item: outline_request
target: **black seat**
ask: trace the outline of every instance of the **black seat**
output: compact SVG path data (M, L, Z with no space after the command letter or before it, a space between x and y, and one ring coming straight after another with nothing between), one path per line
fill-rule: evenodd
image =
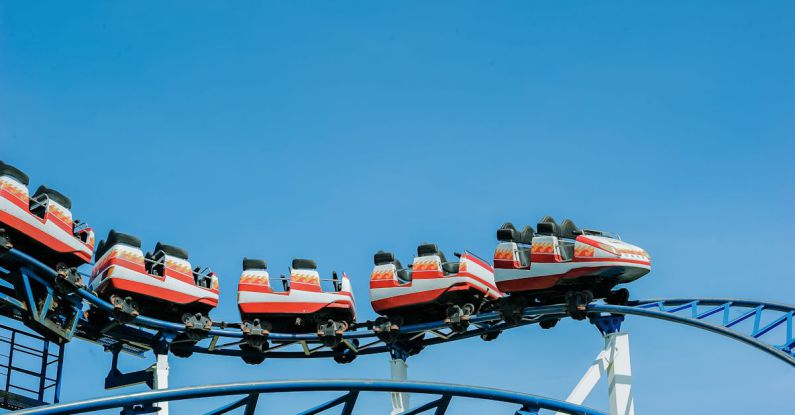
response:
M5 175L9 176L15 179L26 186L30 185L29 184L29 177L23 172L19 169L15 167L0 161L0 176Z
M58 203L68 210L72 208L71 200L66 196L56 190L47 187L41 184L34 193L32 198L36 199L42 195L46 195L49 199L54 201Z
M442 269L444 273L448 275L452 274L456 274L459 272L460 268L460 262L444 262L442 265Z
M376 266L381 265L385 265L390 263L394 263L395 261L394 255L390 252L379 250L374 256L374 263Z
M574 223L571 219L565 219L560 226L560 234L561 238L576 239L577 236L582 234L582 232Z
M305 269L316 270L317 268L316 261L309 259L292 259L292 269Z
M427 256L433 256L435 255L439 257L442 263L447 262L443 252L439 251L439 250L436 244L428 243L424 243L419 245L417 249L418 256L422 257Z
M396 275L400 281L406 283L411 281L412 274L410 270L404 269L400 261L394 258L394 254L390 252L382 251L378 251L374 256L374 262L376 266L382 265L393 264L396 269Z
M188 260L189 256L187 250L172 245L168 245L161 242L157 242L155 249L155 256L158 256L161 251L166 254L172 256L185 260Z
M522 236L520 232L516 230L515 226L510 222L505 222L497 231L497 240L504 242L520 242Z
M540 220L537 225L537 233L541 235L545 235L554 236L558 237L560 235L559 226L554 219L550 216L546 216Z
M267 262L263 260L258 259L254 259L244 258L243 261L243 270L267 270Z
M106 239L100 242L97 247L95 253L95 258L101 258L109 249L118 244L122 244L130 246L134 248L141 248L141 240L135 236L111 230Z

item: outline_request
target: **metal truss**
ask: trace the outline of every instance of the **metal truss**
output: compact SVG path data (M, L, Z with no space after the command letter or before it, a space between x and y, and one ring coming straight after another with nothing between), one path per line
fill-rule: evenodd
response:
M285 398L275 394L289 392L344 392L341 396L311 407L298 413L304 415L320 414L332 409L343 415L350 415L356 407L360 392L386 392L409 393L437 396L434 400L405 411L400 415L430 414L441 415L446 414L452 399L467 398L514 404L515 408L508 414L523 415L533 415L544 409L568 414L589 415L605 415L604 412L559 400L534 395L495 389L451 384L419 382L400 382L381 380L303 380L299 381L271 381L188 387L123 395L41 407L15 412L20 415L51 415L85 413L117 408L122 415L153 413L155 404L199 398L220 397L232 397L232 401L204 413L208 415L222 415L242 407L245 415L253 415L259 402ZM301 394L302 402L308 398L305 394Z

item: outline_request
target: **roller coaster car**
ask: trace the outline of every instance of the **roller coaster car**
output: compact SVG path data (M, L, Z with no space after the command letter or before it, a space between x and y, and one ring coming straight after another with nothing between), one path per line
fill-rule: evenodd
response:
M347 275L343 272L341 280L335 271L332 279L333 291L324 291L321 286L321 281L315 261L306 259L293 259L289 279L284 276L280 277L283 290L277 291L272 288L265 261L245 259L243 263L244 269L238 285L238 300L239 310L245 326L254 322L262 328L265 335L271 331L282 333L302 333L317 332L319 336L326 338L338 337L355 322L356 314L354 298L350 281Z
M545 304L565 302L582 313L586 304L595 298L605 298L609 303L621 304L627 301L629 293L626 289L611 291L616 285L633 281L650 272L651 265L648 253L639 247L625 243L616 235L600 231L580 229L568 218L560 226L548 215L539 222L537 233L528 226L519 233L511 223L504 224L497 232L499 243L494 254L495 276L498 288L507 294L524 296Z
M192 268L188 260L188 253L183 249L158 242L153 253L144 254L141 249L141 242L139 238L111 230L106 240L99 242L96 253L96 263L90 278L90 286L100 297L109 301L119 310L128 315L135 316L140 313L149 317L175 322L183 322L191 328L202 329L209 329L211 324L207 313L218 305L219 285L217 275L208 269ZM192 327L198 324L205 327Z
M389 320L389 326L382 329L400 325L444 320L458 331L466 329L470 315L476 313L484 303L501 298L502 294L495 284L492 266L471 253L456 254L460 261L449 262L435 244L422 244L417 249L418 255L414 259L410 269L405 269L392 253L380 251L374 255L375 266L371 275L370 286L371 303L375 311Z
M92 229L79 221L72 218L70 199L59 192L41 185L30 198L28 189L29 177L20 170L0 161L0 229L4 229L14 247L38 259L53 268L57 268L61 265L68 267L75 267L90 262L94 244L94 233Z

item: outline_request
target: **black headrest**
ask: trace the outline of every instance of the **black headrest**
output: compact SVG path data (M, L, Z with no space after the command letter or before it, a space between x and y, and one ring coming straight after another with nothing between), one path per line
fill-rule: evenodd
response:
M544 216L540 221L539 219L538 223L545 222L549 222L557 224L556 220L552 217L548 215L546 216Z
M539 222L537 225L537 234L547 235L558 236L558 225L553 222Z
M115 245L121 243L136 248L141 248L141 241L139 238L132 235L121 233L114 230L111 230L108 234L107 238L99 243L96 248L95 254L95 258L100 258L110 249Z
M137 248L141 248L141 241L138 237L131 235L111 230L108 235L107 240L107 244L109 248L116 244L121 243Z
M394 263L395 259L393 253L389 252L382 251L378 251L374 256L374 265L383 265L387 264Z
M157 242L155 249L155 254L160 251L162 251L168 255L172 256L186 260L189 258L188 253L185 249L170 245L164 244L161 242Z
M26 186L30 185L29 184L29 177L22 171L15 167L0 161L0 175L7 175L14 178Z
M43 194L48 196L48 198L60 204L67 209L71 209L72 207L71 200L66 196L56 190L48 188L42 184L35 192L33 196L35 198Z
M562 223L560 229L560 236L564 238L576 239L578 235L582 234L582 231L575 226L574 222L570 219L565 219Z
M426 256L439 255L439 250L436 244L428 243L424 243L419 245L417 249L418 256Z
M519 242L521 237L520 233L516 229L512 223L508 222L501 226L501 228L497 230L497 240L505 242Z
M528 225L527 224L521 233L521 243L527 244L531 244L532 242L533 237L535 233L532 227Z
M267 270L267 265L266 261L258 259L254 259L244 258L243 261L243 270L257 269L262 270Z
M316 270L317 268L316 261L309 259L292 259L292 269L307 269Z

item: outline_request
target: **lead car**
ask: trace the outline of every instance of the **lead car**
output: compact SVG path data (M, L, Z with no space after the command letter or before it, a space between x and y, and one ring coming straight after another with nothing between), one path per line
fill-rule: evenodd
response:
M629 291L625 288L614 290L615 286L634 281L650 272L651 262L649 254L640 247L624 242L616 235L608 232L577 228L573 221L566 219L560 225L549 215L538 222L536 232L528 225L520 232L510 223L504 224L497 232L498 243L494 256L495 278L498 287L509 296L510 301L516 308L534 304L552 304L567 303L569 314L578 319L586 318L585 308L592 300L601 298L612 304L625 304L629 297ZM544 326L554 325L554 321Z

